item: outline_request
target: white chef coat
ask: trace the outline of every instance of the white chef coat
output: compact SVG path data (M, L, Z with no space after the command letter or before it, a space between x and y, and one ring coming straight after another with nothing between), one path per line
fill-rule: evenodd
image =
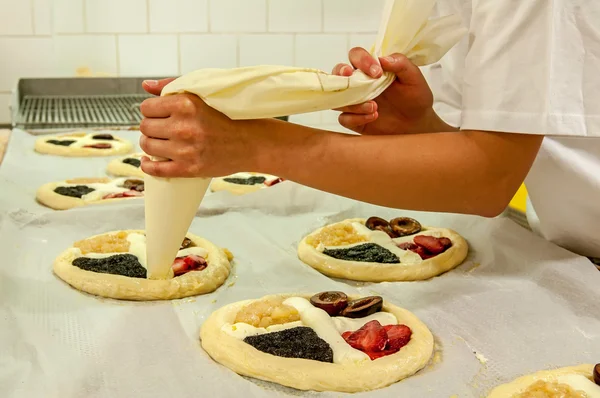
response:
M438 0L435 15L459 14L469 29L469 35L438 63L423 69L436 98L435 109L445 121L462 129L538 134L545 135L541 149L525 181L533 209L528 208L528 215L536 214L539 220L538 231L546 239L581 255L600 257L600 0Z

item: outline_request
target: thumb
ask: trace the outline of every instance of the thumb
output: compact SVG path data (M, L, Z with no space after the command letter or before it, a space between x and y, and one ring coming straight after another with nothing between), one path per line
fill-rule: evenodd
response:
M164 87L171 82L177 78L167 78L160 80L143 80L142 85L143 89L150 94L155 95L159 97Z
M394 54L380 58L381 65L384 71L395 73L398 79L402 84L409 85L420 85L426 82L421 70L404 55L402 54L396 53Z

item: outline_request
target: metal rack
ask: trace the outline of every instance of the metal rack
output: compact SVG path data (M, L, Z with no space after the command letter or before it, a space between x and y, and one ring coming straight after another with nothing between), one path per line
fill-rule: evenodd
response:
M13 127L21 128L36 133L42 133L57 129L113 127L121 128L138 126L142 118L139 108L140 104L151 95L144 92L141 85L144 78L38 78L36 79L21 79L14 93L11 106Z
M16 125L21 128L30 129L84 127L117 126L131 126L138 125L142 118L139 108L140 103L150 96L141 94L121 95L77 96L48 96L24 95L16 121Z

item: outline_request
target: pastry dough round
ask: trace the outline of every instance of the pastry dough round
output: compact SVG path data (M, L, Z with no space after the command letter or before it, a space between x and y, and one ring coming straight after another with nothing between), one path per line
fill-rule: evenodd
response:
M67 210L72 208L95 204L100 204L111 203L124 200L139 199L143 197L127 197L119 198L103 199L92 201L86 201L81 198L71 197L59 194L53 191L54 189L62 185L62 182L52 182L43 185L36 191L36 200L43 205L56 210ZM85 178L81 179L77 179L67 180L74 184L78 184L78 180L82 181L80 185L84 185L87 183L101 183L111 181L107 178Z
M175 299L212 292L222 285L229 275L231 268L230 262L224 250L216 246L209 241L193 234L189 233L185 235L197 246L209 251L206 259L208 266L200 271L191 271L180 276L165 280L154 280L128 277L84 270L72 265L76 255L73 250L66 250L57 257L54 263L53 270L56 275L76 289L99 296L117 299L136 300L164 300ZM145 233L141 230L127 230L123 231L112 231L102 235L113 234L118 232L137 233ZM93 238L100 235L90 237Z
M594 365L590 364L585 364L581 365L561 368L557 369L541 371L520 377L509 383L498 386L491 391L487 398L506 398L522 392L539 380L550 382L555 381L560 376L571 374L577 374L582 375L593 380L593 369Z
M213 192L222 191L227 191L234 195L242 195L258 191L262 189L268 188L268 186L263 183L259 184L249 185L237 184L225 181L225 177L226 178L232 177L236 175L232 175L230 176L213 178L209 189ZM271 177L277 177L260 173L246 173L256 176L264 176L268 178Z
M429 328L413 314L384 300L383 311L389 312L397 317L399 324L405 324L412 329L411 341L398 352L366 363L356 364L335 364L303 359L280 357L262 352L241 340L221 331L222 325L233 322L240 309L255 300L247 300L227 305L217 310L203 324L200 335L202 346L213 359L239 374L276 383L301 390L356 392L372 390L384 387L413 375L426 366L432 357L434 345L434 340ZM296 294L282 294L263 297L259 300L281 297L286 298L295 296L309 299L312 295Z
M77 141L99 133L91 133L77 132L57 135L46 135L37 139L34 148L36 152L46 154L70 157L86 157L111 156L130 153L133 149L132 143L113 134L114 140L97 140L97 143L112 143L117 142L121 144L108 149L102 149L79 147L72 147L75 143L70 146L64 146L47 143L49 139L59 139L59 140L71 138Z
M452 246L444 252L417 264L405 265L401 263L391 264L341 260L325 255L307 242L309 236L319 233L325 226L315 231L302 239L298 247L298 256L305 263L327 276L359 281L376 282L409 281L429 279L454 268L463 262L468 253L468 245L465 239L456 232L445 228L423 227L421 232L410 237L429 232L439 232L441 236L449 238L452 242ZM348 223L355 222L366 223L365 219L356 218L342 221L339 223Z
M140 160L145 154L141 152L139 153L134 153L130 155L126 156L110 161L107 167L107 173L116 176L133 177L144 178L145 174L140 167L136 167L132 165L123 162L124 159L129 158L134 158Z

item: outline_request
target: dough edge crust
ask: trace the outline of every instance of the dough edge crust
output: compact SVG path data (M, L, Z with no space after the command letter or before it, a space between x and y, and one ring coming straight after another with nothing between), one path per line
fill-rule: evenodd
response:
M227 191L234 195L242 195L258 191L262 189L264 184L244 185L231 183L224 180L225 177L221 177L217 178L213 178L209 189L213 192L223 191Z
M452 247L437 256L423 261L417 265L385 264L340 260L325 255L306 242L307 237L319 232L326 227L340 223L355 222L365 223L366 219L357 218L348 219L335 223L329 224L314 231L303 238L298 246L298 256L302 261L326 276L358 281L373 282L385 282L425 280L437 276L458 266L466 259L468 252L468 244L465 239L456 232L450 229L424 226L424 231L440 231L444 237L448 237L452 242Z
M426 366L432 357L434 348L434 341L432 333L425 324L409 311L391 304L384 299L383 310L394 314L400 324L405 324L412 329L413 335L410 342L397 353L358 365L350 364L341 365L302 359L279 357L261 352L250 345L220 330L222 325L228 322L232 324L239 309L255 300L246 300L224 306L212 313L202 326L200 334L202 347L214 360L239 374L302 390L353 392L368 391L385 387L413 375ZM300 296L308 299L312 295L300 294L280 294L262 297L258 300L280 297ZM352 295L351 299L360 298Z
M109 199L105 199L87 202L80 198L76 198L62 195L55 193L53 190L61 184L58 182L53 182L42 185L36 192L36 200L45 206L55 210L67 210L73 208L96 204L104 204L133 199L143 199L143 197L115 198Z
M178 277L166 280L153 280L127 277L118 275L99 273L83 270L71 264L75 257L68 249L59 255L53 263L53 272L60 278L78 290L95 295L108 298L141 301L178 299L212 292L222 285L230 274L231 264L223 250L207 240L188 232L186 236L196 245L208 250L208 267L201 271L192 271ZM113 231L93 236L85 239L118 232L137 233L144 233L144 230L125 230L121 231Z
M506 398L523 391L538 380L551 381L560 376L568 374L580 374L589 378L591 378L593 374L593 369L594 365L590 364L581 364L583 365L572 366L549 370L545 370L519 377L511 382L498 386L491 391L487 398Z
M55 145L46 143L47 140L56 138L61 139L69 139L68 135L64 136L60 135L46 136L38 138L35 142L34 148L36 152L45 154L69 157L94 157L111 156L131 153L133 149L132 143L119 137L115 136L113 141L118 141L123 144L120 148L113 147L109 149L83 148L73 148L66 146Z
M107 173L119 177L133 177L144 178L145 174L141 168L135 167L129 164L123 163L123 161L127 156L111 160L108 164L106 169ZM138 155L138 153L134 153L133 155Z

